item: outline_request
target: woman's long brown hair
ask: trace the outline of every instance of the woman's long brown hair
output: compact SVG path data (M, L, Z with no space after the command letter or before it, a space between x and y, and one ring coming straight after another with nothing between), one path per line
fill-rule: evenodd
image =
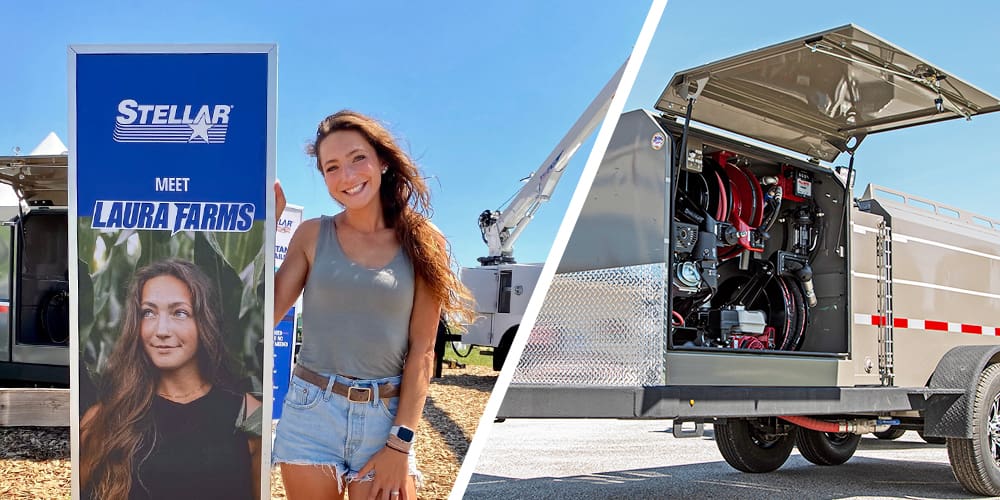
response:
M101 375L98 387L99 410L86 426L81 426L81 490L94 499L128 499L133 477L144 457L137 456L141 450L150 451L154 431L150 410L159 377L158 371L145 353L140 332L142 317L142 291L147 281L158 276L172 276L186 284L190 292L198 336L197 359L202 380L219 388L233 390L235 385L221 327L221 303L216 287L200 269L191 262L179 259L169 259L153 263L136 271L127 292L121 333Z
M322 164L318 155L318 147L322 140L334 132L352 130L361 134L375 150L379 158L388 168L381 180L380 197L384 219L387 227L394 229L396 237L409 258L418 277L422 279L435 299L442 304L443 312L458 323L471 323L474 313L471 308L472 298L470 293L451 269L452 262L447 245L441 245L442 235L429 221L432 214L429 191L416 166L406 153L398 146L391 133L379 122L363 114L348 110L343 110L327 117L319 124L314 142L309 145L309 154L316 157L316 167L323 173Z

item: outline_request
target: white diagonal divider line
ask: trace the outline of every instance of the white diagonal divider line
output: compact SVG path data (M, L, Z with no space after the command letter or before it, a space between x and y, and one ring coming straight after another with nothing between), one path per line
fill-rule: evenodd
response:
M664 10L668 0L653 0L610 106L597 134L593 148L583 169L581 176L527 306L520 325L503 367L499 375L450 494L449 500L458 500L462 498L482 451L489 439L495 417L506 393L555 272L580 213L619 119Z

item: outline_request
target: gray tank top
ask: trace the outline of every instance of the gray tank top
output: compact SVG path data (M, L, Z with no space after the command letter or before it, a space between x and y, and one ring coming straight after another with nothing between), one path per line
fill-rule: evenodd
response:
M409 325L414 295L414 270L404 251L400 250L390 263L380 269L369 269L348 259L338 242L332 217L322 216L314 259L304 290L302 318L303 338L298 363L316 372L328 374L339 374L362 379L377 379L400 375L408 346Z

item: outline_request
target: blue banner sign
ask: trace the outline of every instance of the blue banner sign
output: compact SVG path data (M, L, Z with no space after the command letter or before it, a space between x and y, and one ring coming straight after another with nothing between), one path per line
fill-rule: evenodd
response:
M212 53L208 54L140 53L136 54L77 54L76 59L76 119L77 199L78 217L93 217L93 228L124 228L205 231L248 231L248 221L266 219L268 132L268 53Z
M295 341L295 320L296 308L292 307L286 316L282 319L274 330L274 347L272 376L273 382L273 402L272 419L280 419L284 398L287 393L292 371L292 364Z
M276 48L272 45L228 46L70 46L70 162L69 179L71 258L70 279L78 320L74 326L71 371L79 405L73 409L74 497L87 499L114 496L162 498L252 498L268 485L272 372L271 272L274 268L274 213L268 202L274 178ZM122 435L135 445L119 447Z

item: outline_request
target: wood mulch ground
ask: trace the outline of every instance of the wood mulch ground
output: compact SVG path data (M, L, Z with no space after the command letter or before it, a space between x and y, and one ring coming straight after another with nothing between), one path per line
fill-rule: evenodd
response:
M444 370L444 378L433 380L418 435L417 448L418 466L424 475L424 486L419 492L420 498L434 499L447 498L495 381L497 373L486 367L471 365L465 368ZM16 428L0 428L0 499L61 499L70 497L70 458L69 429L46 427L20 427ZM286 498L276 468L272 475L272 498Z

